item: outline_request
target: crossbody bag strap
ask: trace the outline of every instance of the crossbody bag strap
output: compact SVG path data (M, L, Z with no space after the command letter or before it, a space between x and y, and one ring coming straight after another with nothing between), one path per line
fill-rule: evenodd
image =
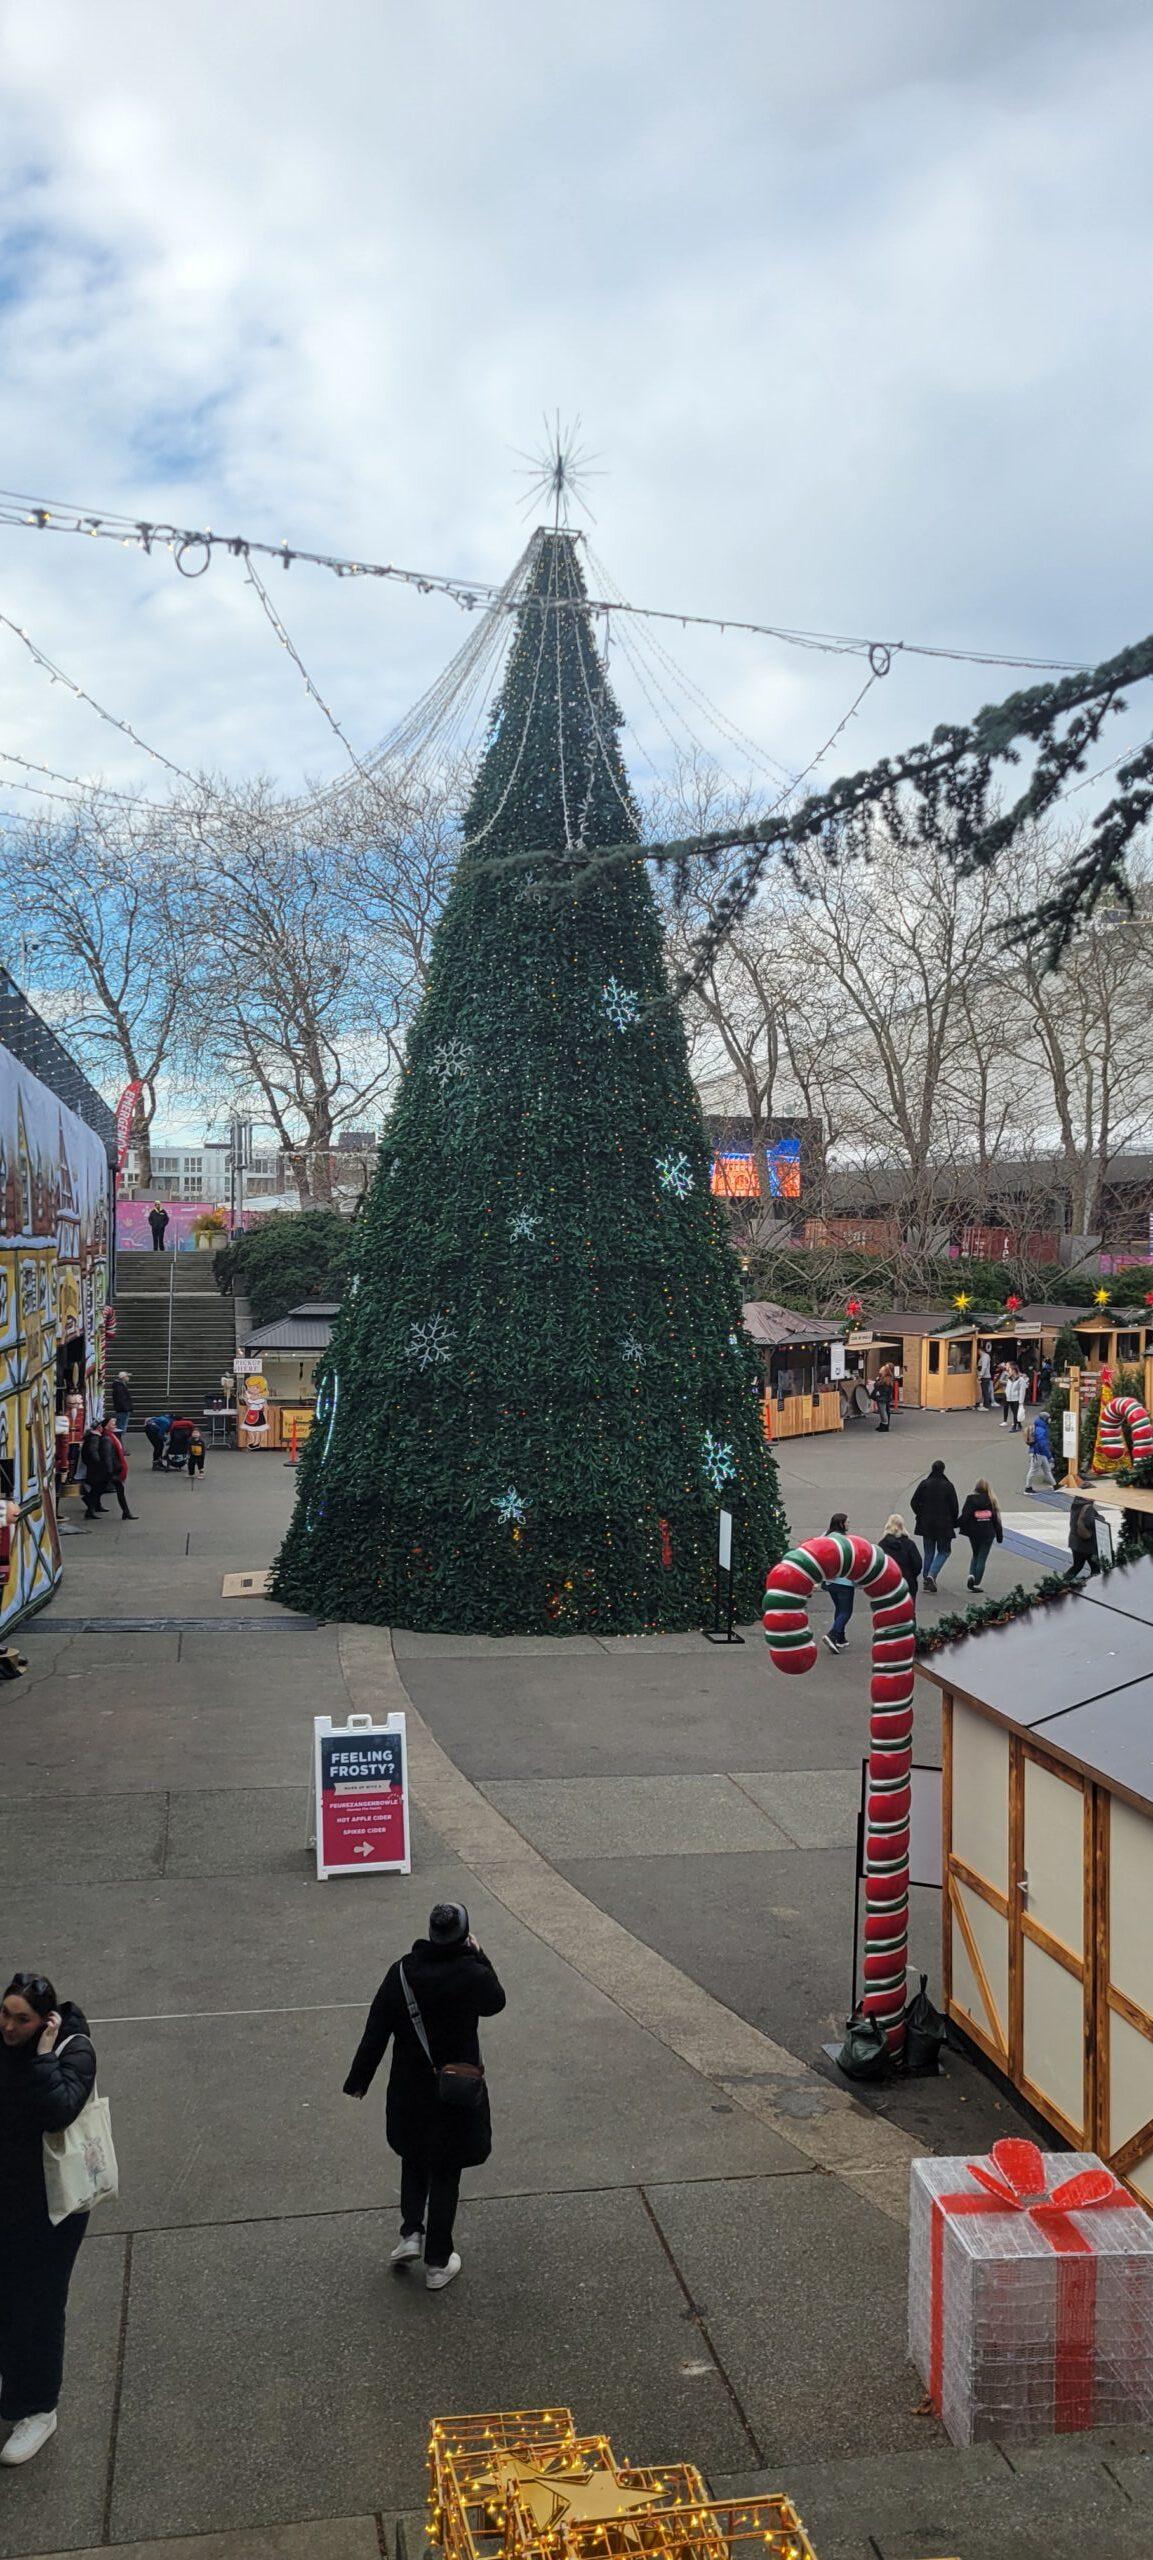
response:
M398 1967L402 1987L412 2025L431 2068L436 2069L433 2059L422 2015L406 1975L403 1962Z

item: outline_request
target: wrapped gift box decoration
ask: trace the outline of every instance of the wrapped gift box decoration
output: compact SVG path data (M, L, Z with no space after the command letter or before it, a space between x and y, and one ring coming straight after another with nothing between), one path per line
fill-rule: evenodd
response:
M911 2168L909 2351L952 2442L963 2445L985 2437L1017 2442L1100 2425L1153 2423L1153 2220L1093 2154L1044 2154L1032 2142L1008 2138L995 2144L988 2161L921 2158Z

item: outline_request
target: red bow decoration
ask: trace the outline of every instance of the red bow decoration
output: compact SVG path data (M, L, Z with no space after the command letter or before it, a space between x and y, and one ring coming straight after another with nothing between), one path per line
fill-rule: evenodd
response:
M1102 2206L1130 2206L1134 2200L1107 2168L1082 2171L1047 2190L1043 2157L1037 2145L1025 2138L1007 2137L995 2142L988 2162L966 2162L969 2174L986 2193L935 2197L931 2233L931 2399L940 2413L944 2352L944 2239L947 2220L959 2215L972 2216L998 2209L1028 2215L1060 2258L1074 2261L1059 2271L1056 2315L1055 2423L1058 2432L1083 2429L1094 2424L1093 2349L1096 2301L1096 2269L1093 2248L1071 2218L1075 2213Z
M969 2173L1005 2206L1028 2214L1040 2224L1106 2202L1130 2203L1129 2195L1108 2169L1087 2170L1059 2182L1050 2193L1046 2188L1043 2157L1037 2145L1025 2138L1004 2137L993 2145L990 2162L967 2162Z
M856 1318L862 1313L862 1303L857 1297L852 1297L847 1301L846 1312L849 1317ZM1147 1302L1153 1304L1153 1294Z
M1016 1294L1008 1296L1005 1302L1007 1310L1011 1313L1016 1313L1019 1309L1022 1302Z

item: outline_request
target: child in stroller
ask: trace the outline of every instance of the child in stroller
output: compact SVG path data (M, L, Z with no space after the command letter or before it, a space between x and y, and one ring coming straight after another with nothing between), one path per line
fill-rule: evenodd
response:
M197 1426L191 1417L177 1417L173 1421L165 1452L165 1467L173 1471L184 1471L187 1463L190 1444Z

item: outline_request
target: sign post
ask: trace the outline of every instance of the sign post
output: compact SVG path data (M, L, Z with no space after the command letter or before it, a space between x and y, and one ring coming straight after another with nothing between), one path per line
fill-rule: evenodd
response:
M711 1642L742 1645L745 1640L733 1627L734 1605L734 1583L732 1567L732 1514L721 1508L718 1520L718 1544L714 1583L713 1627L704 1629L705 1639ZM725 1585L725 1627L721 1627L722 1595L722 1578Z
M314 1750L311 1794L318 1879L340 1874L371 1874L382 1870L407 1874L411 1871L405 1716L395 1712L379 1723L367 1715L351 1715L346 1724L334 1726L330 1717L314 1718Z

